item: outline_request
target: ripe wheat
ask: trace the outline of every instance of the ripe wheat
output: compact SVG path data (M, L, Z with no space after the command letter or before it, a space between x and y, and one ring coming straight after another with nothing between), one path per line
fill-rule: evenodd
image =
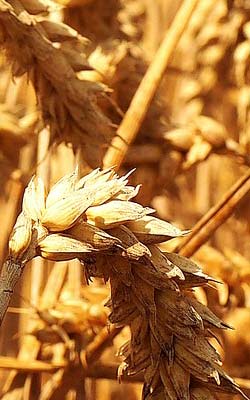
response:
M216 399L216 392L241 393L240 389L222 369L219 355L209 342L213 328L224 329L228 327L205 306L198 302L192 294L192 287L204 286L213 279L207 275L192 261L177 254L162 252L157 245L163 241L184 235L189 231L182 231L168 223L152 216L153 210L131 201L139 189L127 185L128 181L127 176L119 178L111 168L103 171L97 169L79 180L77 168L73 173L67 175L54 185L46 197L42 180L33 178L24 193L23 209L13 230L9 245L9 257L6 265L19 265L20 272L28 260L39 255L47 259L58 261L77 258L81 261L88 281L93 277L102 277L111 284L111 297L108 305L111 311L109 318L110 322L119 326L130 325L132 339L121 348L120 353L124 358L120 373L125 369L131 375L143 370L145 382L142 399L190 399L195 400Z

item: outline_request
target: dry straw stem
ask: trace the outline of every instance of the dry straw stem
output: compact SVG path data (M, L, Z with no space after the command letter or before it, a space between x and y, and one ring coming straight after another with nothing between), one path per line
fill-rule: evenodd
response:
M188 237L184 239L179 249L179 254L188 257L192 256L209 238L213 234L217 228L223 224L232 214L239 203L250 190L250 170L248 170L229 190L218 203L207 212L197 223L192 230Z
M53 373L62 368L67 368L67 363L48 363L43 361L33 360L30 362L19 360L15 358L11 357L0 357L0 368L12 370L14 369L19 372L34 373ZM96 379L100 379L117 380L117 372L119 368L119 364L113 363L102 363L98 362L92 367L90 366L86 371L86 376L90 378ZM131 376L124 374L122 378L122 382L137 383L143 383L143 374L138 374L135 376ZM250 389L250 382L248 379L236 378L234 379L241 387L246 389Z
M101 330L91 343L87 346L85 350L81 352L81 361L84 368L88 369L91 364L98 360L101 354L102 354L106 347L110 346L110 345L115 337L121 332L122 328L122 327L118 328L114 326L111 326L108 330L106 327Z
M117 131L117 135L113 139L110 147L105 155L103 163L104 167L110 167L115 165L117 170L122 163L128 149L128 147L134 140L138 132L148 110L151 102L161 81L168 65L179 41L189 21L198 2L198 0L185 0L177 14L170 28L165 35L161 45L141 82L121 123Z
M46 372L51 373L61 368L65 368L67 365L67 363L49 363L37 360L29 360L29 362L26 361L28 360L23 360L12 357L0 357L0 368L6 369L9 370L16 370L19 372L33 373L35 372L39 373L40 372Z
M15 286L19 280L22 274L24 265L20 263L16 263L11 260L7 260L4 264L1 272L0 289L0 321L2 322L3 319L6 312L13 293L13 290Z
M5 388L6 396L13 394L15 397L16 386L18 383L18 387L23 394L23 383L27 377L22 372L31 373L36 371L39 372L39 368L45 372L52 372L58 369L53 365L47 363L41 364L36 363L40 348L40 342L32 335L27 334L23 339L22 345L19 351L18 356L12 366L13 371L10 374ZM67 264L63 262L55 265L50 274L47 281L39 302L39 309L44 310L54 307L60 295L66 275L67 269ZM0 362L0 367L5 368L5 367L11 369L11 359L8 359L6 363L3 356L3 363ZM58 362L55 366L59 366ZM25 365L27 369L24 369ZM30 366L31 370L28 370Z
M67 368L67 363L48 363L43 361L33 360L30 362L19 360L15 358L11 357L0 357L0 368L12 370L14 369L19 372L42 373L42 372L49 373L53 373L60 369ZM94 364L94 366L89 366L86 372L86 377L96 379L100 379L117 380L117 372L119 368L119 364L115 363L103 363L99 362ZM122 377L123 382L137 383L135 382L142 383L143 381L143 374L138 374L135 376L131 376L124 374ZM242 388L246 389L250 389L250 380L241 378L235 378L235 380Z

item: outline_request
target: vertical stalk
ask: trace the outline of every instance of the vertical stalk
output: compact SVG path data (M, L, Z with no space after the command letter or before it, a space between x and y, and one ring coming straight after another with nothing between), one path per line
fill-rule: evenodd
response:
M122 163L127 152L129 146L135 138L138 132L148 110L152 100L163 77L178 43L189 22L195 8L198 3L198 0L184 0L171 26L166 32L162 42L154 58L142 80L119 127L117 131L117 134L113 140L110 147L105 155L103 162L104 167L114 166L118 169Z

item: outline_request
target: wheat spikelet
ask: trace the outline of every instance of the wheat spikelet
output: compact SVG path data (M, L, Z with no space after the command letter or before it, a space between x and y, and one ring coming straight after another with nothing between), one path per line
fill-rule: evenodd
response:
M224 329L228 327L206 307L197 301L191 294L192 288L205 285L213 279L202 273L201 269L193 262L177 254L161 252L156 243L174 237L183 236L184 232L154 217L145 216L153 211L131 201L117 199L126 188L119 184L128 180L120 178L111 170L102 171L98 169L78 181L75 173L67 175L52 188L45 200L44 191L37 188L42 184L33 179L29 186L30 206L23 211L21 229L28 231L21 235L15 234L20 226L19 219L10 243L9 262L22 265L29 259L37 255L58 261L78 258L81 262L88 278L95 276L110 280L111 290L111 298L108 304L111 310L110 321L118 326L130 325L132 340L121 348L120 353L125 359L120 372L125 369L129 374L135 374L143 370L145 381L142 399L189 399L216 398L216 392L241 393L240 389L222 369L219 355L209 342L212 328ZM100 205L96 205L99 188L103 191L104 183L110 193ZM34 214L36 208L32 202L38 204L37 193L41 194L42 198L40 204L45 205L43 212ZM79 212L72 217L72 198L82 197L82 202L74 203ZM56 194L58 206L64 201L63 207L55 210ZM63 186L72 188L66 193ZM117 184L117 193L112 189ZM49 214L51 219L42 217Z
M107 89L104 85L79 78L79 72L91 69L87 59L89 50L88 40L81 36L76 31L65 24L49 20L44 15L51 7L51 3L44 3L36 1L28 1L9 3L3 0L0 5L1 44L6 50L12 65L13 76L17 76L27 73L33 84L39 101L44 123L50 125L53 140L71 142L75 146L82 145L86 161L93 166L101 162L105 144L109 143L113 134L113 127L111 121L104 114L98 103L101 99L107 98L106 93Z

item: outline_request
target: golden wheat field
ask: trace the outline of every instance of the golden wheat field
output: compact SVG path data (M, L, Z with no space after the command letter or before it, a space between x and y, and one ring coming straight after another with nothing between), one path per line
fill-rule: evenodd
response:
M231 400L249 399L250 391L250 1L242 0L0 0L0 352L0 400Z

